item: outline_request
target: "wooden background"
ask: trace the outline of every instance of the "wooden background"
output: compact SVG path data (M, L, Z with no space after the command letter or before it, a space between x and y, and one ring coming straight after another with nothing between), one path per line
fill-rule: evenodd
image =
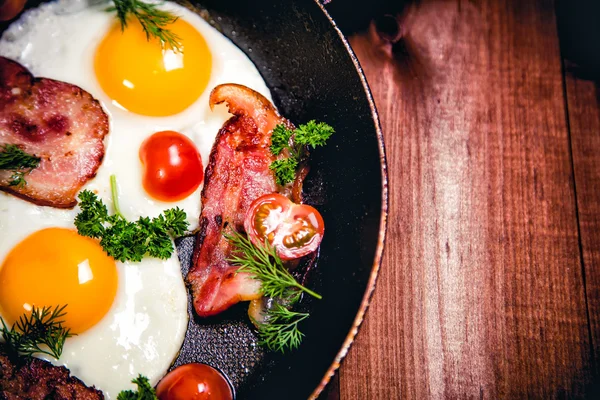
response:
M591 398L598 396L600 336L600 85L579 75L562 56L554 2L542 0L508 0L452 1L430 0L397 7L392 15L400 21L400 32L395 36L388 16L350 36L351 43L363 67L379 111L386 144L390 190L390 210L386 249L378 284L365 321L343 365L322 398L330 400L423 398Z

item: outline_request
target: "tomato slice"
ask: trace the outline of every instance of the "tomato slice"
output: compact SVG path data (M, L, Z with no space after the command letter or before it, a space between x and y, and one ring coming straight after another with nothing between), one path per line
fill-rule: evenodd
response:
M257 198L250 206L245 216L244 227L251 241L256 245L264 244L265 238L275 248L281 259L286 260L296 259L311 253L317 249L322 239L324 232L324 222L319 212L313 207L306 205L295 204L286 197L276 193L272 193Z
M159 383L156 388L158 400L187 400L191 399L200 400L233 400L233 392L230 385L225 377L217 370L205 364L196 363L181 365L166 375Z
M143 176L142 181L144 188L149 195L158 200L169 202L181 200L194 192L203 180L203 167L200 155L193 142L184 135L173 131L162 131L152 135L142 143L139 154L143 169Z

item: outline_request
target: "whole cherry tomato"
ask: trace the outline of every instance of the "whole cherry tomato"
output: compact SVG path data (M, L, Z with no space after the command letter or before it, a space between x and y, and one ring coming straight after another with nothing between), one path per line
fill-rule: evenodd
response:
M244 227L251 241L256 245L264 244L265 238L275 248L279 256L284 260L296 259L315 251L321 242L324 232L324 222L319 212L313 207L306 205L295 204L286 197L276 193L260 196L251 204L245 216Z
M147 193L157 200L169 202L181 200L195 191L203 180L203 167L200 155L193 142L185 136L177 132L171 131L162 131L154 134L145 140L140 147L139 155L143 166L143 185Z
M233 392L230 385L224 376L215 369L205 364L196 363L181 365L166 375L159 383L156 390L159 400L233 400Z

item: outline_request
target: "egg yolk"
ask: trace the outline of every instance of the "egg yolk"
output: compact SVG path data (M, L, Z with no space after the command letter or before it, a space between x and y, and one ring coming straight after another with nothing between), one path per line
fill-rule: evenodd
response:
M31 312L33 305L37 308L47 307L66 306L63 326L70 328L73 333L81 333L96 324L109 311L116 294L118 277L114 259L106 254L95 239L80 236L73 230L61 228L47 228L31 234L12 249L0 268L0 312L6 321L13 324L23 314Z
M95 74L102 88L115 104L134 113L150 116L167 116L179 113L195 102L206 88L210 77L212 62L212 58L207 43L198 31L188 23L181 19L164 27L179 37L179 51L171 49L168 45L162 46L157 37L148 39L137 19L131 19L123 32L119 23L115 24L101 42L95 53Z

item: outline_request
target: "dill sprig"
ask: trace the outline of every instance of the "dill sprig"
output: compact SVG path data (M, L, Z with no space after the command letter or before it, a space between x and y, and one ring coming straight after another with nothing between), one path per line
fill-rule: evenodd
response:
M291 182L295 179L296 171L300 163L306 156L306 148L309 147L315 148L320 146L324 146L329 137L335 132L334 128L323 122L317 122L312 120L307 123L299 125L296 129L290 129L283 124L277 125L273 130L271 137L271 144L270 149L273 155L278 156L285 150L289 151L287 157L279 158L271 163L270 169L274 171L275 177L278 184L283 186Z
M26 185L25 175L29 173L35 168L37 168L41 160L40 158L25 152L18 145L12 144L0 145L0 170L12 170L13 174L9 182L10 186L22 187Z
M257 324L260 338L259 343L274 351L279 351L284 353L287 348L293 350L299 346L304 335L299 329L299 323L309 317L309 313L294 312L280 304L275 304L272 308L267 311L266 322L254 322Z
M280 298L285 300L289 303L294 303L299 301L302 291L318 299L322 298L320 295L298 283L291 273L285 267L281 259L277 254L275 248L266 241L263 246L256 246L249 239L238 232L232 234L225 234L226 237L234 247L236 249L228 260L231 264L239 267L237 272L247 272L255 279L261 281L261 292L265 297Z
M259 336L259 343L267 347L271 350L285 352L286 348L292 350L298 347L304 335L299 329L299 323L309 317L308 313L293 312L290 308L300 300L302 293L306 293L318 299L322 299L322 296L300 284L284 266L274 247L267 242L261 246L256 246L245 236L235 231L231 234L226 232L225 236L235 249L228 260L233 265L238 266L237 272L246 272L261 282L261 294L278 300L272 307L266 311L265 322L253 321L257 327Z
M108 255L122 262L129 261L139 262L147 255L161 259L168 259L172 254L174 249L171 237L183 236L189 224L186 220L186 213L178 207L166 210L156 218L141 217L135 222L126 221L119 208L116 180L113 174L110 179L113 204L115 211L115 215L109 215L106 205L92 192L84 189L78 196L80 200L79 205L81 211L76 215L74 223L80 235L100 239L100 244Z
M176 21L179 17L167 11L161 10L155 4L151 4L136 0L113 0L114 6L109 7L106 11L111 12L116 11L122 30L126 29L128 22L128 18L130 15L138 19L149 41L152 36L158 39L163 47L167 45L176 51L181 51L181 40L177 34L165 28Z
M9 329L4 320L0 316L0 321L2 325L0 332L10 352L21 356L30 357L36 354L45 354L53 357L59 359L62 352L65 340L73 335L68 328L63 327L66 305L64 306L57 306L53 309L47 307L37 308L33 305L31 314L23 314L15 324Z

